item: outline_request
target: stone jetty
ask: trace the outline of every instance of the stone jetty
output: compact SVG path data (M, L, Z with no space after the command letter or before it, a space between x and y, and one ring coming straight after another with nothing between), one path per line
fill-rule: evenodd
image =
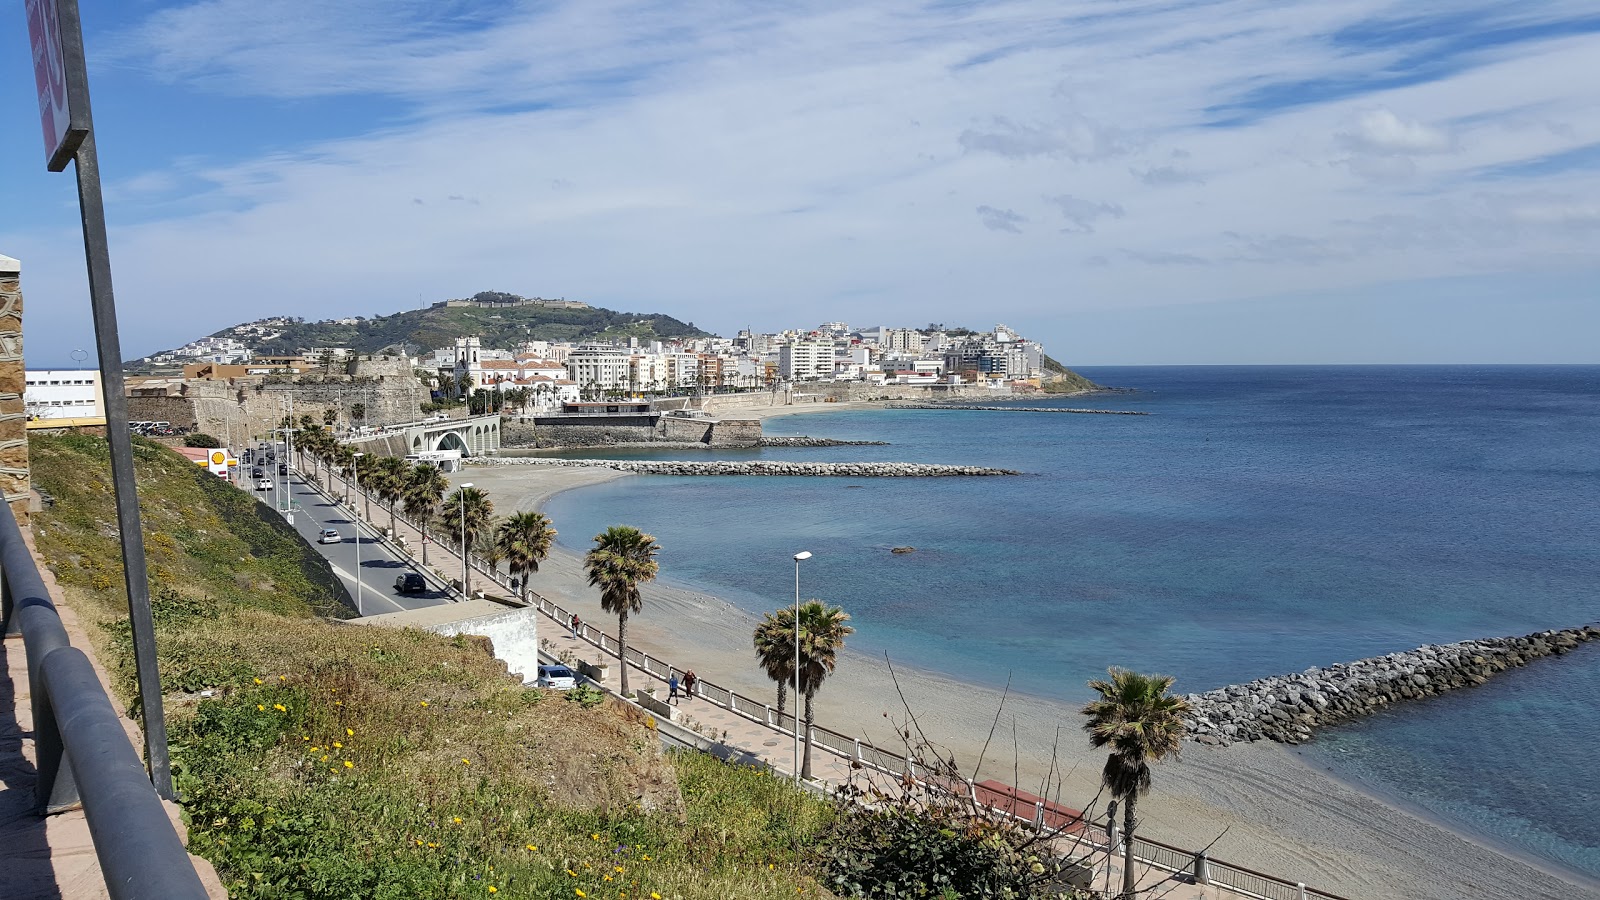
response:
M1310 739L1317 728L1356 719L1395 703L1438 695L1454 689L1482 684L1494 675L1542 657L1565 654L1586 642L1600 639L1600 624L1565 630L1420 647L1413 650L1321 668L1310 668L1299 674L1274 676L1185 697L1191 708L1189 737L1204 744L1219 745L1267 739L1295 745Z
M796 447L809 448L851 446L889 446L888 442L867 440L843 440L802 436L762 436L757 443L759 447Z
M1149 411L1139 411L1077 408L1003 406L989 406L945 404L890 403L885 406L891 409L963 410L1085 414L1140 416L1150 415Z
M962 476L1014 476L1022 474L1015 470L959 465L882 462L814 462L717 460L713 461L664 461L585 459L555 459L528 457L479 457L466 460L466 465L487 466L603 467L631 473L685 476L734 476L745 475L847 477L939 477Z

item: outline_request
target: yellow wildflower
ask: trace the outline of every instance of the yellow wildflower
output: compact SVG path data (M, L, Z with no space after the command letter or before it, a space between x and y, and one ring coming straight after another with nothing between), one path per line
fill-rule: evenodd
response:
M460 817L453 817L453 824L462 824L464 820Z
M279 678L280 681L285 681L287 680L285 675L280 675Z
M263 711L265 710L265 706L261 704L258 704L257 707L258 711Z
M349 769L353 768L353 762L349 760L345 760L343 764L345 768Z
M613 880L611 875L608 874L603 876L603 882L610 882Z
M461 762L464 765L470 765L470 760L467 758L462 758Z
M591 833L592 840L596 841L600 841L600 835L597 833Z
M336 741L331 745L337 749L343 746L341 742Z
M614 867L614 871L618 873L624 873L624 867L619 865Z
M531 852L535 852L538 850L538 846L531 844L526 845L526 849Z
M585 892L580 889L575 888L575 892L576 896L582 898L587 896Z
M423 707L428 707L430 703L426 700L424 700L419 703Z
M572 877L578 877L578 873L568 868L567 873Z
M650 896L651 896L651 900L661 900L661 896L656 892L652 892Z
M286 706L280 703L278 704L274 704L274 709L278 711L286 711Z
M429 842L427 845L428 848L436 848L439 846L437 842Z
M326 762L330 759L329 755L325 755L321 756L320 761Z
M488 893L497 893L497 888L493 885L489 885L487 888Z
M264 683L261 678L258 677L253 679L255 684L260 685Z
M353 729L347 727L346 732L347 736L353 736L354 734Z

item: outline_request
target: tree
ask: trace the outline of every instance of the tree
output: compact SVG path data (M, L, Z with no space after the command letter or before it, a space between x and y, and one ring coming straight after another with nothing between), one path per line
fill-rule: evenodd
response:
M625 696L628 692L626 625L629 614L642 611L641 583L653 580L659 571L659 565L654 557L660 548L654 537L630 526L613 526L594 538L595 546L585 556L584 565L589 577L589 584L601 589L601 606L604 611L617 615L619 620L618 645L621 690Z
M805 744L801 777L808 780L812 777L811 766L811 729L814 723L814 697L826 679L835 670L837 651L843 647L845 638L855 630L844 623L851 617L839 607L829 607L817 600L811 600L801 605L799 613L799 680L796 688L797 693L804 696Z
M557 532L551 525L550 520L539 512L514 513L501 522L495 541L508 565L511 577L519 579L518 597L520 601L526 602L528 576L538 571L539 565L548 555Z
M402 457L386 456L377 460L371 480L373 488L378 494L381 501L388 505L391 520L390 529L391 536L395 533L395 504L403 498L410 475L411 466Z
M446 498L440 507L442 524L451 536L460 541L461 558L466 561L471 550L476 545L478 536L490 526L493 516L493 504L486 491L473 487L459 489ZM470 596L470 565L464 565L463 570L463 596Z
M218 448L222 445L216 437L205 433L195 432L189 434L184 437L183 443L185 447L211 449Z
M1190 708L1184 699L1166 693L1175 680L1172 676L1145 675L1113 667L1109 671L1110 680L1092 680L1088 686L1100 696L1086 705L1082 713L1088 717L1082 728L1089 734L1091 747L1111 749L1102 773L1102 783L1123 806L1124 880L1121 898L1134 897L1133 840L1137 823L1135 808L1138 797L1148 792L1153 780L1149 763L1178 753L1185 728L1184 716Z
M777 683L777 708L780 718L785 710L787 689L794 677L794 610L789 607L783 607L766 615L754 631L753 642L758 661L769 678Z
M366 411L366 405L360 401L352 404L350 412L352 420L365 421Z
M407 514L416 520L422 533L423 551L423 566L428 565L428 542L429 526L438 515L439 505L448 487L448 482L438 468L428 463L421 463L411 469L409 481L404 489L404 505Z

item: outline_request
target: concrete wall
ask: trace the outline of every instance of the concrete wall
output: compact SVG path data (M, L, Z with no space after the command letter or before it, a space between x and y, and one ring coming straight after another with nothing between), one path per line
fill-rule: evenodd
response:
M0 254L0 497L9 504L19 524L26 528L28 520L28 499L31 488L24 400L25 382L22 323L23 301L20 282L20 262Z
M667 441L708 443L711 439L713 420L708 418L693 418L667 415L660 418L663 429L663 439Z
M712 428L709 441L712 446L721 447L744 447L757 445L762 435L762 422L758 419L722 419L716 421Z

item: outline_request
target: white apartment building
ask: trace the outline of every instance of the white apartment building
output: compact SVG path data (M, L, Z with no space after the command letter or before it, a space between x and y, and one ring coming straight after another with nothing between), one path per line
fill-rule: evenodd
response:
M830 339L825 340L796 338L779 348L779 375L787 381L798 381L832 379L834 372L834 342Z
M918 354L923 350L925 339L920 332L910 329L885 329L882 343L885 349L891 352Z
M567 355L566 367L570 377L578 386L580 391L601 390L628 390L629 386L631 354L621 349L609 345L587 344L574 349Z
M26 370L25 378L24 406L29 419L105 418L105 406L97 370L75 369L71 370Z

